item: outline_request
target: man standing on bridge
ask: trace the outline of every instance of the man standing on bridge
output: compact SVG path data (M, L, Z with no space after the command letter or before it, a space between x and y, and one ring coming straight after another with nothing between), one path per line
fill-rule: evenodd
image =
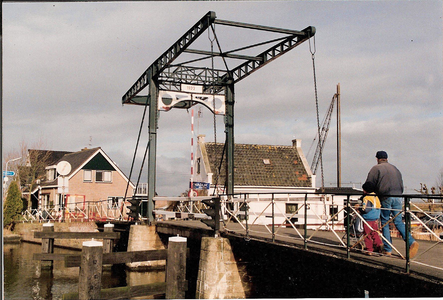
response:
M403 205L403 198L397 196L402 194L404 189L403 186L402 176L399 170L387 160L388 156L385 151L379 151L376 153L377 165L373 166L369 172L365 183L370 182L375 185L377 194L381 202L381 219L382 231L384 238L392 244L392 241L388 222L389 222L391 215L396 216L393 221L395 226L402 236L403 240L406 240L405 225L402 220L401 212ZM410 258L413 258L417 253L419 245L412 237L409 232L409 250ZM383 241L385 255L391 255L392 249L391 245L384 240Z

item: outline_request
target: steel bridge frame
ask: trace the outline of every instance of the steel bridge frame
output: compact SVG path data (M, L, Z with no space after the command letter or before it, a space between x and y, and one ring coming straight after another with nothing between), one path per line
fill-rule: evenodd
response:
M235 99L234 84L238 82L277 58L306 41L315 35L315 27L310 26L300 31L217 19L215 12L209 11L193 26L146 69L126 93L122 97L122 104L149 105L149 141L148 166L148 202L147 211L142 214L148 218L150 225L154 221L153 212L153 198L155 194L156 178L156 162L157 132L158 119L157 112L158 93L160 89L171 90L179 90L181 84L203 85L203 93L212 94L224 94L226 108L225 129L227 148L226 154L227 164L227 194L234 194L234 107ZM276 39L246 46L236 49L222 52L219 45L219 52L190 49L188 48L207 30L211 29L216 39L214 24L219 25L277 33L285 36ZM227 70L192 66L193 63L221 56ZM268 49L254 56L235 54L237 52L273 43ZM183 53L189 53L200 56L195 59L174 65L173 62ZM243 62L230 70L226 64L225 58L241 60ZM147 95L137 95L146 88L150 91Z

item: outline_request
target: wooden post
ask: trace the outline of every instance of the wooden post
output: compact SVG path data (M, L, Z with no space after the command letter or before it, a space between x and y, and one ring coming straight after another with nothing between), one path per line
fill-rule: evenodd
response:
M101 282L102 272L103 248L103 244L102 242L91 240L93 241L89 241L83 242L81 264L79 278L79 283L78 287L80 300L100 299Z
M52 238L42 238L42 253L43 253L47 254L48 253L52 254L54 250L54 239ZM43 226L42 231L45 232L54 232L54 223L51 223L47 222L49 223L44 223ZM42 261L41 264L41 268L44 269L52 269L53 267L53 261L51 260L49 261Z
M186 271L186 259L187 239L183 237L177 237L170 237L168 241L168 256L166 268L166 292L165 299L185 299L185 291L187 290Z
M105 238L107 239L103 239L103 252L106 253L112 253L113 251L114 243L113 239L111 239ZM109 223L104 225L104 232L114 232L114 224Z
M340 90L340 83L338 83L337 86L336 101L337 99L337 187L341 187L341 117Z
M113 239L104 238L103 241L103 253L113 253L114 241ZM104 232L114 232L114 224L109 223L104 225ZM103 265L103 271L107 271L111 270L112 266L112 264L105 264L107 265Z

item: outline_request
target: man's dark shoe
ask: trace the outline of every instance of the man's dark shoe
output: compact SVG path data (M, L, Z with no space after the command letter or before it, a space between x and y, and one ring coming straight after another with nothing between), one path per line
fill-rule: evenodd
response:
M383 247L383 243L382 245L376 247L374 252L383 253L384 245Z

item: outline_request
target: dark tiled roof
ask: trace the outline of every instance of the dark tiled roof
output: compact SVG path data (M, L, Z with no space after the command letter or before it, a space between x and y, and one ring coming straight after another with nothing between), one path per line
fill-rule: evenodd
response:
M37 155L41 158L45 158L45 166L52 166L57 165L58 162L62 161L66 161L70 163L71 167L71 172L66 176L69 176L75 171L91 157L96 151L100 149L99 147L95 148L89 149L84 149L80 151L76 152L59 151L45 150L29 150L31 155ZM41 186L51 186L57 184L57 179L55 180L43 182Z
M239 186L274 186L297 187L312 187L311 180L304 166L296 147L288 146L256 145L254 144L235 144L234 151L234 185ZM214 184L216 180L215 172L219 167L221 158L223 151L224 144L205 143L206 150L210 164L211 171L214 173L213 180ZM225 153L218 180L218 184L224 185L226 176L226 153Z
M29 149L28 152L30 157L30 161L44 161L44 164L47 166L55 165L63 156L72 152L65 151L61 151L43 150Z
M60 159L60 161L66 161L70 163L71 165L71 173L67 176L71 175L72 172L76 170L88 160L94 153L100 149L100 147L96 147L98 148L84 149L80 151L67 154L65 156Z

